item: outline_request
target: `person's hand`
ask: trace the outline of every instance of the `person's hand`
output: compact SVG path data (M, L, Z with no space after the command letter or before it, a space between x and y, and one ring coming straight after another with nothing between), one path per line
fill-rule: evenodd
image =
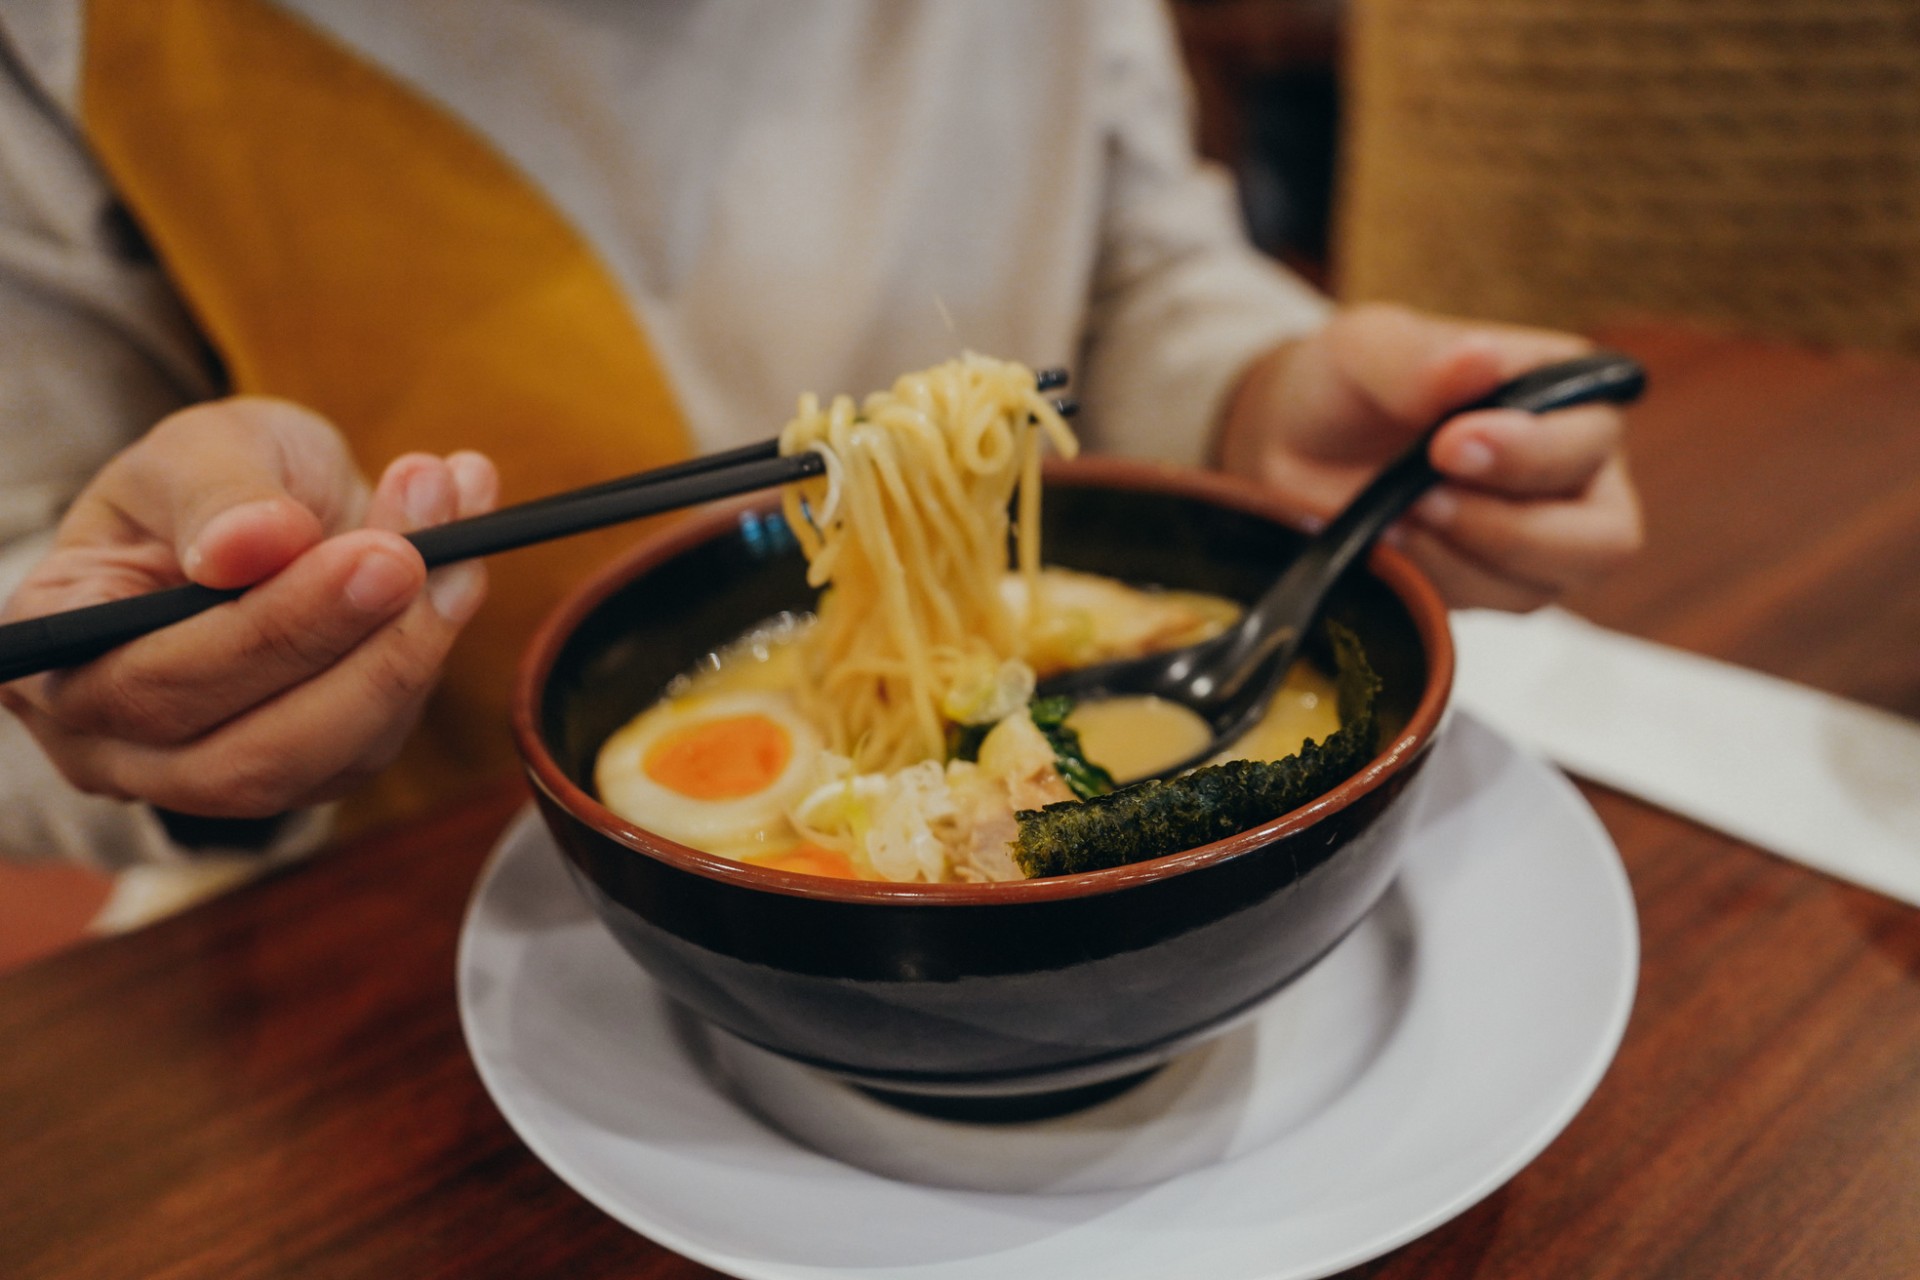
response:
M212 818L259 818L338 796L388 763L417 717L449 647L485 595L485 571L475 562L427 573L419 555L400 533L490 509L498 486L493 464L479 454L407 455L395 461L370 493L336 430L308 410L277 400L241 398L198 406L171 416L110 462L78 497L58 529L56 546L8 600L0 620L26 618L176 585L187 580L220 589L260 584L238 599L123 646L85 665L0 686L0 700L22 720L67 779L85 790Z
M1590 349L1577 337L1547 331L1450 320L1375 304L1344 311L1317 334L1269 353L1244 375L1228 405L1217 456L1222 469L1261 480L1304 513L1324 520L1341 509L1376 472L1449 409L1477 398L1512 376ZM1452 603L1527 610L1604 573L1638 550L1642 536L1639 508L1622 452L1622 415L1612 406L1596 404L1536 417L1517 410L1489 410L1458 416L1436 433L1428 457L1446 480L1423 498L1397 527L1396 536Z

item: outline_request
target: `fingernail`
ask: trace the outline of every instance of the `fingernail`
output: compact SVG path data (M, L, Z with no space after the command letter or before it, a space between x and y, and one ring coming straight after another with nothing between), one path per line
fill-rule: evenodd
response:
M364 553L347 581L345 595L349 605L366 614L383 614L391 611L412 594L414 577L409 565L395 553L382 549L373 549Z
M457 625L465 623L477 610L485 596L485 575L483 567L478 562L466 562L436 570L429 575L427 589L429 600L442 618Z
M1478 439L1470 439L1454 449L1454 460L1449 470L1454 474L1465 478L1483 476L1491 470L1494 462L1494 452L1488 444Z
M447 463L457 494L457 506L460 511L479 511L492 507L497 497L497 479L494 469L483 456L471 452L461 452L448 456Z
M262 499L236 505L220 512L206 522L181 558L182 569L189 578L194 578L206 559L206 545L230 534L233 529L250 523L259 513L270 510L276 505L273 499Z
M1421 521L1431 527L1443 527L1451 523L1457 514L1458 502L1454 495L1443 490L1436 490L1426 495L1416 506L1415 513Z
M407 478L403 492L403 510L412 530L444 522L452 516L454 496L451 478L443 463L422 466Z

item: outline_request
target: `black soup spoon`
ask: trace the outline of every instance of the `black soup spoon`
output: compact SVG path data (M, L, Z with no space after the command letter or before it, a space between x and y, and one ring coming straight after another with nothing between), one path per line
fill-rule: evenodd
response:
M1489 408L1514 408L1537 414L1599 401L1626 404L1637 398L1645 386L1644 368L1623 353L1600 352L1538 368L1447 414L1377 476L1340 514L1319 532L1232 628L1205 642L1180 649L1063 672L1041 682L1037 693L1086 700L1132 695L1150 695L1189 707L1207 722L1211 738L1204 749L1152 775L1166 778L1205 762L1239 739L1257 722L1295 657L1333 587L1392 521L1441 478L1427 458L1428 445L1440 426L1458 414Z

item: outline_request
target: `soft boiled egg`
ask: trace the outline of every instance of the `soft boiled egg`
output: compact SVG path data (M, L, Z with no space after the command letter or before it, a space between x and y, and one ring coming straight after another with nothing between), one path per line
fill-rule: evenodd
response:
M822 747L818 733L800 716L787 696L751 690L710 696L691 695L670 699L641 714L611 737L598 756L594 778L602 802L623 817L674 841L733 856L749 852L761 833L779 826L787 809L816 779Z

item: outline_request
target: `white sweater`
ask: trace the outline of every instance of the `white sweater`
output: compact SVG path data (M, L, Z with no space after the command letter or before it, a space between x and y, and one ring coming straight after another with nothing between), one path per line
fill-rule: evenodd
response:
M1038 365L1071 364L1091 447L1197 463L1226 393L1251 357L1324 321L1325 301L1246 247L1227 183L1192 156L1184 89L1166 15L1152 0L281 0L288 7L463 118L543 189L604 259L646 328L702 451L762 439L780 426L801 390L865 392L965 347ZM84 6L58 0L0 0L0 557L0 600L39 557L61 508L110 455L175 407L221 393L214 365L161 270L143 258L76 125ZM108 867L181 856L143 806L84 796L63 784L17 722L0 716L0 857L84 859Z

